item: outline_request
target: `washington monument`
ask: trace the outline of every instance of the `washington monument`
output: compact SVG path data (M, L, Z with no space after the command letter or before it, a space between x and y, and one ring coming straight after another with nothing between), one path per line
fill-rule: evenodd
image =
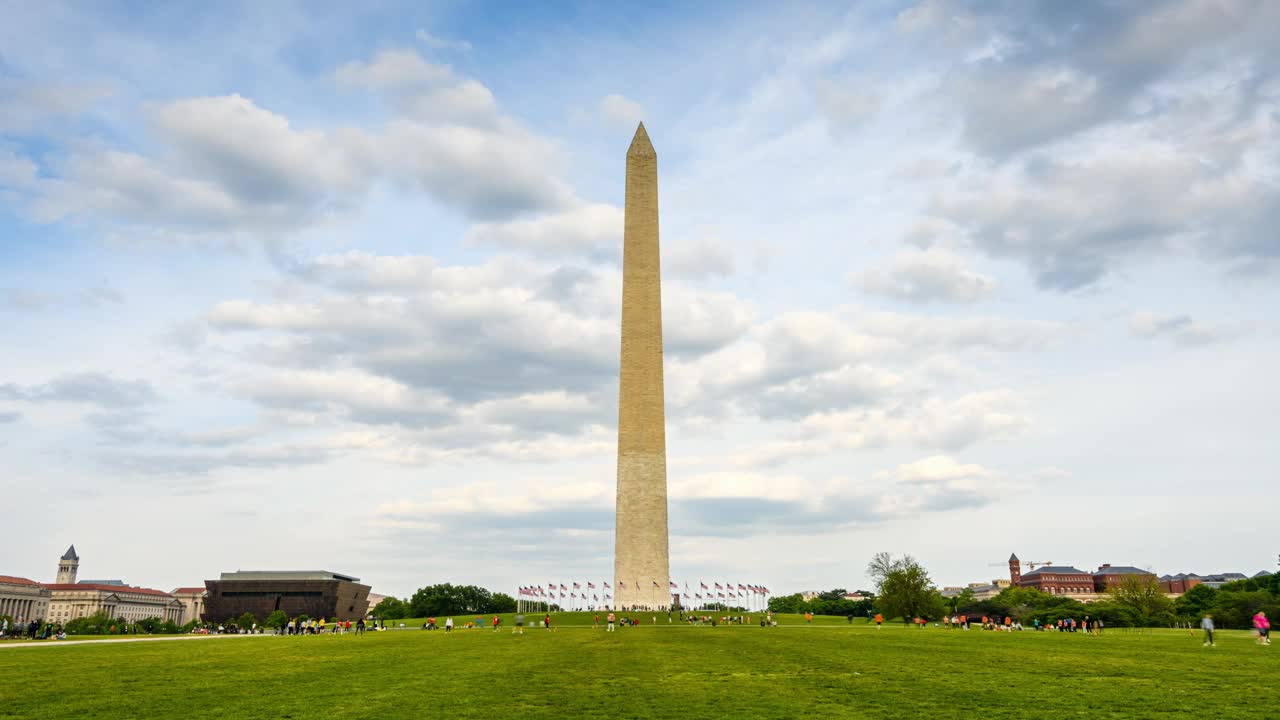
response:
M662 326L656 153L641 122L627 152L625 186L623 280L617 474L615 565L615 606L654 608L670 605Z

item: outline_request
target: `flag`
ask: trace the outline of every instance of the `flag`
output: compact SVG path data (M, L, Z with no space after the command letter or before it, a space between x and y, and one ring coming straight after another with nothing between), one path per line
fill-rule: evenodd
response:
M678 589L678 585L674 582L670 582L669 585L671 589Z
M563 593L564 592L568 590L568 587L563 584L560 585L560 589Z
M574 590L582 588L578 582L574 582L573 585Z
M624 581L618 581L618 584L620 588L625 589L626 586Z
M723 586L719 583L715 583L714 585L716 590L723 590Z
M598 601L598 596L593 594L592 597L593 601Z
M709 589L708 586L700 581L701 589L705 590Z
M603 583L603 588L607 590L607 589L611 589L611 586L606 582Z
M659 585L655 579L652 580L653 587L659 587Z
M588 589L596 589L596 585L594 583L588 582L587 585Z

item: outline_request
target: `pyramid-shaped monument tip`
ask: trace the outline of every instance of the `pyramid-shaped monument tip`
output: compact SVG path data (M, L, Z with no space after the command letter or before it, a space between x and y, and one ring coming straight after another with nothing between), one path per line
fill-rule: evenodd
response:
M655 156L656 154L642 121L638 126L628 151L628 155Z

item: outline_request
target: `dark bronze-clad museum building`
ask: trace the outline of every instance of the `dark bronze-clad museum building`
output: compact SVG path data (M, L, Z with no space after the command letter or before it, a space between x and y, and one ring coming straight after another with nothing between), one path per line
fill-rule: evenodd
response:
M205 580L207 595L202 619L208 622L224 622L248 612L253 614L260 622L276 610L282 610L291 618L303 615L313 618L356 620L367 614L370 587L359 583L357 578L326 571L239 571L221 574L220 580Z

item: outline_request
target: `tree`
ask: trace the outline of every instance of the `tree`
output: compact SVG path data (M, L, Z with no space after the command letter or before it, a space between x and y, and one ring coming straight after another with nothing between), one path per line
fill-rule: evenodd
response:
M251 629L257 622L256 617L250 612L245 612L233 621L240 629L247 631Z
M274 610L263 622L263 626L267 628L279 629L285 627L289 620L287 614L282 610Z
M972 589L966 587L958 594L946 600L949 609L952 614L974 607L977 601L974 593Z
M410 607L403 601L394 597L386 597L377 604L369 613L385 620L394 620L409 617Z
M1112 602L1129 613L1132 617L1135 625L1148 626L1169 624L1173 617L1174 603L1164 594L1157 580L1152 576L1126 575L1115 586L1108 588L1107 592Z
M942 598L933 585L926 570L909 554L895 560L887 553L878 553L868 565L868 574L876 580L878 596L877 601L879 609L890 617L901 617L905 623L914 618L935 619L945 613L945 606Z
M1217 600L1218 590L1205 584L1197 584L1177 598L1174 603L1175 611L1179 616L1187 620L1194 620L1202 617L1206 612L1210 612Z
M486 613L511 613L516 611L517 607L516 599L504 593L493 593L490 599L490 603Z

